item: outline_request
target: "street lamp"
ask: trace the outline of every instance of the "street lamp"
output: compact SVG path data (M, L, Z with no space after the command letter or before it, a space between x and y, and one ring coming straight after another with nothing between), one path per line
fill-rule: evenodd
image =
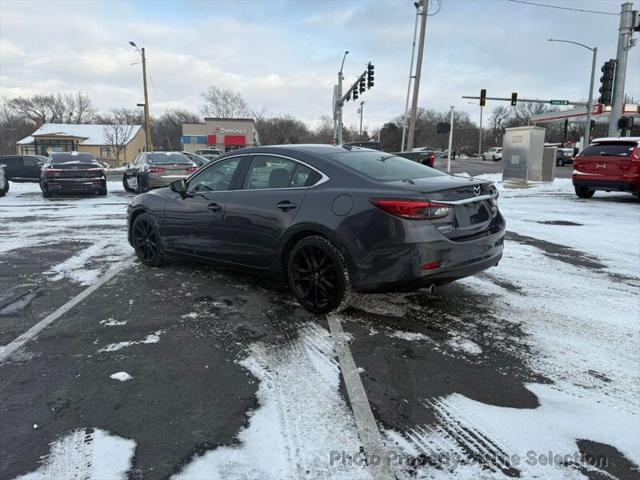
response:
M151 134L149 108L146 67L146 63L145 48L139 49L133 41L129 41L129 43L141 56L142 60L143 78L144 100L145 133L146 143L146 151L152 151L153 149ZM142 106L139 103L138 106Z
M548 42L556 42L574 44L589 50L592 52L592 67L588 99L587 112L587 119L585 129L585 146L590 144L590 140L591 119L593 107L593 90L594 84L597 53L597 47L590 47L581 43L569 40L557 39L549 38Z
M342 100L342 95L343 69L346 57L349 53L349 51L345 51L343 57L340 69L338 73L338 91L336 101L339 104L334 106L335 111L336 109L335 128L336 130L335 135L337 145L342 145Z

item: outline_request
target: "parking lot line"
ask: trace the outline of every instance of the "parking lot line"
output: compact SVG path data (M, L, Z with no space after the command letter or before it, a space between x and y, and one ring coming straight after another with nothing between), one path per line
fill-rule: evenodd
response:
M327 315L329 329L332 335L342 374L360 438L363 444L364 451L369 463L369 470L374 480L393 480L395 477L391 472L386 449L372 411L363 385L352 355L338 316L334 315Z
M36 337L41 331L89 296L103 285L107 283L123 270L128 267L133 263L133 257L114 265L101 277L97 279L95 283L84 290L25 332L5 346L0 346L0 363L9 358L16 350L20 348L26 343Z

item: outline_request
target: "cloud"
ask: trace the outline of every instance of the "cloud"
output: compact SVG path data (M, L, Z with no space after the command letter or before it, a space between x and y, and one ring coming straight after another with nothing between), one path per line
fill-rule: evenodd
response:
M0 96L26 95L46 91L83 91L89 95L98 109L107 110L116 107L134 108L142 99L141 68L138 55L128 44L129 39L146 48L150 78L150 106L154 115L168 108L184 108L198 112L201 102L200 94L210 85L239 90L256 110L266 109L273 114L291 114L313 125L323 115L331 115L332 92L344 50L350 51L345 64L345 84L352 84L370 60L376 65L375 87L362 95L365 125L380 125L404 111L415 11L412 1L340 2L151 2L45 2L0 0ZM419 106L443 111L454 105L477 119L478 108L460 97L487 88L490 93L508 96L514 90L522 97L586 99L591 58L587 50L545 41L551 36L560 36L595 45L600 49L599 64L615 55L618 17L558 12L501 1L443 1L441 12L428 18ZM640 99L640 46L631 51L626 92ZM349 102L344 109L345 124L358 123L356 102ZM588 2L592 9L616 10L607 0ZM566 1L566 5L582 5L579 0Z

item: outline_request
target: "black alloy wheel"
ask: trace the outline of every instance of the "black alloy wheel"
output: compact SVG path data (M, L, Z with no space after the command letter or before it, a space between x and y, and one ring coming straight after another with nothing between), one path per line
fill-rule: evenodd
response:
M325 238L320 236L309 236L298 242L293 248L288 260L287 270L289 283L300 304L306 309L317 314L322 314L342 310L348 306L351 294L351 284L347 265L341 252L329 241Z
M136 218L132 228L132 239L135 252L139 260L145 265L154 267L159 266L164 262L164 251L161 238L158 232L157 225L154 218L150 215L145 213Z

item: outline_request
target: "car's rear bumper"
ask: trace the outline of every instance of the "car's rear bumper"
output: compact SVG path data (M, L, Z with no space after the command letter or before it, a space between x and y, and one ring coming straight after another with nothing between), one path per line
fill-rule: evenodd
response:
M582 175L573 175L572 180L574 186L586 187L592 190L622 191L635 192L640 191L640 176L628 178L606 178Z
M85 192L103 191L106 190L106 180L102 178L55 179L40 181L42 190L54 193Z
M173 182L180 179L187 178L188 175L169 175L163 176L147 175L148 182L149 188L156 188L167 187Z
M356 261L352 281L354 288L359 291L380 291L398 287L418 287L430 284L443 284L478 273L498 264L502 256L506 224L500 214L490 230L469 240L453 241L442 236L435 240L418 243L409 243L388 247L379 251L370 252L362 259Z

